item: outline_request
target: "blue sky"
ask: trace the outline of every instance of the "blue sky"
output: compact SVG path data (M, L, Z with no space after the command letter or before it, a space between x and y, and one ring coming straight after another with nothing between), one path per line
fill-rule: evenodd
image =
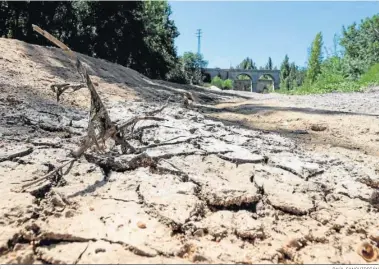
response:
M173 12L172 17L181 35L175 41L179 55L186 51L197 51L196 29L201 28L203 32L203 36L201 40L201 52L209 63L208 67L228 68L237 65L246 57L252 58L258 66L265 65L270 55L275 65L279 67L286 53L291 61L295 61L298 66L306 66L308 50L313 39L319 30L323 33L325 47L333 48L333 38L335 33L340 34L343 25L348 26L354 22L358 22L379 12L379 2L365 2L361 1L351 2L261 2L231 1L227 2L205 1L184 2L180 1L169 1Z

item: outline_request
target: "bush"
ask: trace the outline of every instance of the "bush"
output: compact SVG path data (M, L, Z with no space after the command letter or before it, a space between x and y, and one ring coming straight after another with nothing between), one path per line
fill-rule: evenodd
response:
M233 87L233 81L231 79L223 80L219 77L217 76L212 79L211 84L219 88L220 89L232 89Z
M166 80L172 82L182 84L188 84L189 82L187 75L180 64L178 64L166 74Z
M221 89L223 89L223 80L219 77L218 76L214 77L211 81L211 84Z
M284 90L279 92L290 94L322 94L332 92L344 92L359 91L361 88L361 83L350 78L346 77L345 65L344 60L338 57L334 56L327 59L322 63L321 68L321 73L317 76L316 81L312 83L306 80L304 84L299 87L295 87L293 90L285 92Z
M232 89L233 87L233 81L230 79L228 79L224 81L223 84L223 89Z
M378 85L379 83L379 63L371 66L366 73L363 74L359 80L359 83L363 86L367 86Z

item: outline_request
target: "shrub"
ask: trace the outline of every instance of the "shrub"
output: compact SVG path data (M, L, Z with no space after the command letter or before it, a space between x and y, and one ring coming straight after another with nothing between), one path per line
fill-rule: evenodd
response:
M359 82L362 86L366 86L377 85L379 84L379 63L378 63L371 66L366 73L363 74L359 80Z
M211 84L221 89L223 88L223 80L219 77L217 76L213 78L211 82Z
M223 89L232 89L233 87L233 81L230 79L226 79L228 80L223 81Z
M166 80L171 82L183 84L188 84L189 82L189 80L185 72L180 64L178 64L166 74Z

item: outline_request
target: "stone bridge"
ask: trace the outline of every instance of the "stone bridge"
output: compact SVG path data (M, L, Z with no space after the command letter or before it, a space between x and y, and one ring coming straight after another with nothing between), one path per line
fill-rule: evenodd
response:
M234 69L228 69L210 68L206 68L201 71L206 75L207 75L210 80L217 76L224 80L226 79L237 80L238 75L245 75L249 76L251 80L252 86L251 88L253 92L258 92L258 81L261 76L266 75L270 76L273 79L274 89L278 89L280 84L280 70L256 70Z

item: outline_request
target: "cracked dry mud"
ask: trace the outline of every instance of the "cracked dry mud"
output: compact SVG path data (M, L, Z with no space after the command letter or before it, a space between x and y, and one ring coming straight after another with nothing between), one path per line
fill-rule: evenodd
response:
M62 104L58 104L49 88L50 83L78 82L75 71L60 50L35 46L14 40L0 39L0 84L0 193L0 263L16 264L161 263L236 263L247 264L270 263L377 263L378 259L368 262L359 255L357 249L363 242L368 242L377 250L379 243L379 184L377 156L345 150L312 150L301 141L277 133L226 125L208 118L200 111L210 105L231 100L239 93L225 93L186 86L185 90L193 91L204 108L191 110L182 107L179 101L183 86L148 80L132 70L97 59L83 56L112 120L119 123L159 107L168 95L174 95L173 101L158 116L166 119L162 121L147 120L138 122L134 129L135 136L130 142L135 148L143 148L150 161L136 167L125 167L125 163L136 155L130 154L122 155L119 147L109 143L106 154L90 151L76 162L67 174L53 178L49 182L22 192L17 191L20 181L40 177L68 159L70 150L76 149L80 139L86 132L89 100L86 89L62 95Z

